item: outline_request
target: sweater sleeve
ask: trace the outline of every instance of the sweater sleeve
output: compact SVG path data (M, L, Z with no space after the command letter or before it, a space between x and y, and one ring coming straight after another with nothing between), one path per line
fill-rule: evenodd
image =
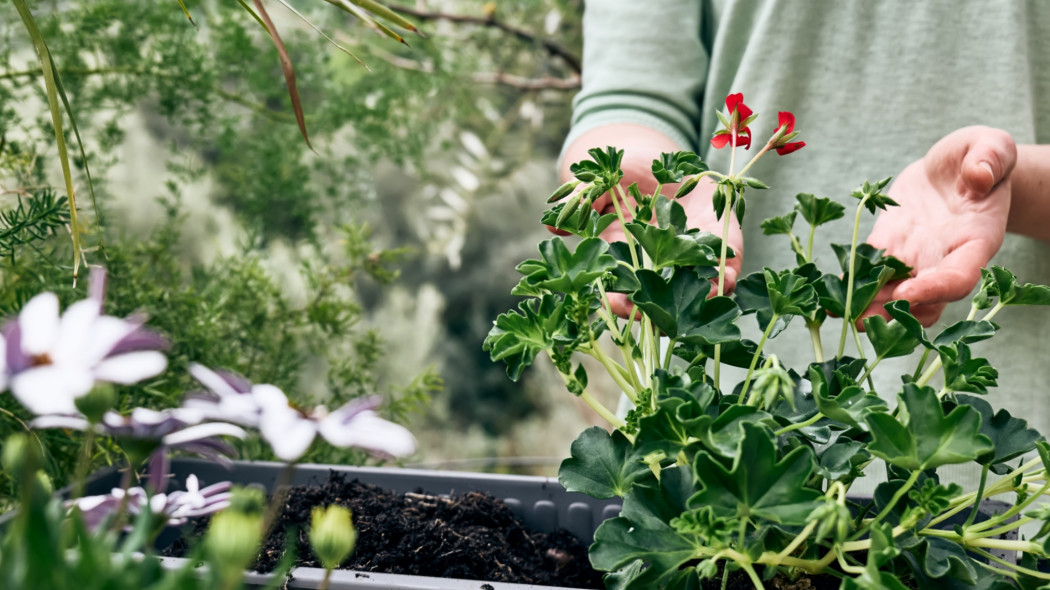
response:
M700 106L708 65L708 53L703 44L701 33L702 2L695 0L661 0L657 3L634 0L591 0L586 2L583 19L584 48L583 53L582 89L574 100L572 126L564 145L568 146L579 136L590 129L611 123L633 123L646 126L665 134L685 149L695 149L700 117Z

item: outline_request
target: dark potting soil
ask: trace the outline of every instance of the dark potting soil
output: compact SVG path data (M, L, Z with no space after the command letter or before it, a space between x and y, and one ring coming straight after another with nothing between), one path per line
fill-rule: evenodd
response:
M286 531L296 536L297 566L321 567L309 547L307 532L313 507L337 504L351 509L358 536L355 552L342 564L341 568L361 571L584 588L602 588L601 575L590 567L586 546L570 533L561 530L548 534L528 530L505 504L485 494L473 492L447 497L433 496L422 492L401 494L355 480L347 481L344 476L333 472L322 486L294 486L286 497L282 512L253 569L262 572L272 571L279 563L286 547ZM182 538L163 551L164 556L183 556L188 545ZM206 530L207 522L203 518L195 524L194 537Z

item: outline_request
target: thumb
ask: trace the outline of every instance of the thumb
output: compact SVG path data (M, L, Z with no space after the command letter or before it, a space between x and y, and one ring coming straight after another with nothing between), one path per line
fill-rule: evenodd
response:
M991 193L994 186L1010 175L1017 161L1017 149L1013 139L1007 132L992 128L979 127L971 129L973 134L961 164L959 193L979 199Z

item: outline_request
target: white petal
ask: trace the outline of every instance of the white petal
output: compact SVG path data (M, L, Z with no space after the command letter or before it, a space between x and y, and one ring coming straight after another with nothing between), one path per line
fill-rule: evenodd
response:
M381 418L372 411L363 411L348 423L342 424L333 415L322 421L319 428L322 436L336 447L356 447L386 455L398 457L410 455L416 450L416 442L412 434L405 428Z
M98 380L122 384L132 384L163 372L167 364L166 357L161 353L154 351L139 351L122 354L102 361L94 366L93 373Z
M264 414L271 411L284 412L289 409L288 399L282 390L271 384L257 384L252 386L251 394Z
M315 438L317 431L317 424L313 421L303 417L294 410L287 408L285 412L273 411L264 413L260 422L260 432L271 446L276 456L283 461L288 462L296 461L303 456Z
M21 333L21 344L22 352L30 356L41 355L49 352L56 343L59 332L59 302L56 294L45 292L36 296L26 303L19 315L18 322Z
M165 445L173 446L187 442L199 440L215 436L233 436L239 438L244 438L246 432L239 427L231 424L215 422L196 425L174 432L164 437L163 441Z
M88 421L78 417L70 416L48 415L50 416L42 416L33 420L28 424L35 429L42 429L57 428L87 431L91 425Z
M59 335L53 347L52 358L56 363L78 361L90 355L94 325L100 313L99 302L90 300L82 300L70 306L61 317ZM91 359L83 364L91 365L99 359Z
M95 363L102 360L116 345L122 339L136 329L137 325L122 319L111 316L99 316L93 324L92 329L92 336L89 350L84 352L93 355Z
M86 394L92 389L94 382L90 373L78 367L47 365L26 370L14 376L11 381L11 392L25 408L38 415L61 414L78 414L74 400Z
M210 369L202 365L192 362L189 366L189 373L208 389L221 397L234 396L239 395L229 384L226 380Z

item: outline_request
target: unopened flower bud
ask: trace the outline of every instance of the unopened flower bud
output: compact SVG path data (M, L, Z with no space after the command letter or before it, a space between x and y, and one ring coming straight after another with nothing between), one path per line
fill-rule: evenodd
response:
M19 478L36 469L41 463L42 458L39 445L22 432L11 436L4 442L2 456L2 463L5 472Z
M325 569L331 570L339 566L352 552L356 544L357 533L352 524L351 513L347 508L336 505L331 505L326 508L316 507L312 510L312 519L309 537L311 547Z
M267 505L267 501L265 493L262 489L253 486L249 487L238 487L233 489L228 510L254 515L261 515L266 511Z
M572 193L582 182L576 178L565 183L555 190L547 202L552 203Z
M676 199L680 198L688 194L694 190L698 184L700 179L700 175L694 175L681 184L673 197Z
M204 545L211 567L215 568L221 580L232 580L243 575L244 570L249 567L256 557L261 538L262 516L258 514L253 514L227 509L217 514L212 518L204 540Z
M95 424L100 423L104 414L108 411L114 408L117 402L117 397L113 387L107 384L100 384L94 388L86 395L76 399L75 404L76 408L85 416L90 423Z

